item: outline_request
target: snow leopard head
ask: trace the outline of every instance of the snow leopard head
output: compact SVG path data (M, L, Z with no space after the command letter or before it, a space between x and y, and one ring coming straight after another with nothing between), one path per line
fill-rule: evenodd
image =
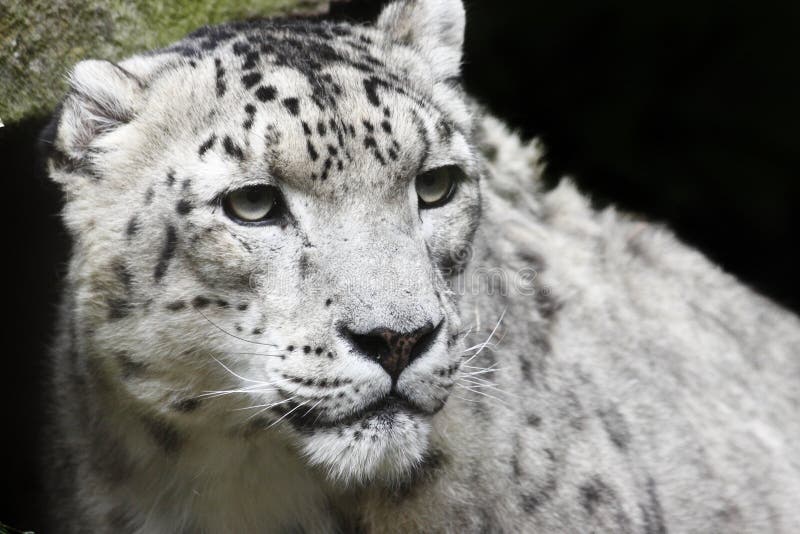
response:
M66 193L64 219L75 241L69 277L73 341L96 390L137 416L169 453L211 432L242 440L282 440L333 479L349 483L397 480L425 458L436 415L446 404L461 357L458 300L449 282L460 273L480 216L480 160L473 145L470 107L459 81L465 16L459 0L403 0L389 5L374 25L363 26L314 20L271 20L204 27L171 46L114 63L88 59L72 70L69 90L54 123L48 169Z

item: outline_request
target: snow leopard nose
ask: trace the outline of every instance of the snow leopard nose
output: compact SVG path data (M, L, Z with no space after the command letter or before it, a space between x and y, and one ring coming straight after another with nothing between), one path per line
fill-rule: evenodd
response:
M440 329L442 322L435 326L430 322L420 328L410 332L399 332L388 329L375 329L365 334L360 334L353 332L346 327L342 327L341 332L345 338L349 340L355 352L366 358L379 363L392 379L395 384L399 376L405 368L428 350L435 340Z

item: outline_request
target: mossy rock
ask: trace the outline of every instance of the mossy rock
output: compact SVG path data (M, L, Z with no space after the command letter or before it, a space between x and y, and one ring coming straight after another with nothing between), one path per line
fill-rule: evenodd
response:
M231 20L270 16L292 12L315 12L328 8L326 0L33 0L0 0L0 121L8 125L28 117L48 114L65 90L65 74L72 65L85 58L119 59L132 53L165 45L203 25Z

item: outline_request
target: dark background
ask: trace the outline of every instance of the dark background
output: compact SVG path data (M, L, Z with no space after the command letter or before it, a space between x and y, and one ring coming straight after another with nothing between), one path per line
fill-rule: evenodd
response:
M611 202L628 211L667 223L684 239L754 287L794 310L800 309L799 259L794 255L800 220L795 205L800 195L800 159L797 147L800 112L798 103L800 2L763 3L702 1L658 3L629 0L615 1L467 0L469 17L465 85L494 112L527 136L541 136L548 149L548 184L569 173L600 207ZM27 529L39 528L40 505L36 472L37 445L49 437L40 433L43 372L68 245L58 219L60 194L37 170L35 145L45 117L0 129L0 174L4 186L6 294L4 347L0 359L0 444L0 521ZM365 20L379 11L381 2L361 0L334 7L336 16Z

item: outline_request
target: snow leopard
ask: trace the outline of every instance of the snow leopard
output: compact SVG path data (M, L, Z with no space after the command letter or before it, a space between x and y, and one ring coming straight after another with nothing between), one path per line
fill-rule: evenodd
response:
M596 208L567 178L551 190L543 186L543 148L523 140L466 93L461 74L466 11L460 0L397 0L367 24L317 18L277 18L205 26L172 45L117 61L83 60L69 74L69 89L45 134L48 172L64 193L63 219L72 243L53 355L44 475L48 482L53 532L186 533L602 532L656 534L671 532L799 532L800 521L800 320L750 289L659 226L611 208Z

